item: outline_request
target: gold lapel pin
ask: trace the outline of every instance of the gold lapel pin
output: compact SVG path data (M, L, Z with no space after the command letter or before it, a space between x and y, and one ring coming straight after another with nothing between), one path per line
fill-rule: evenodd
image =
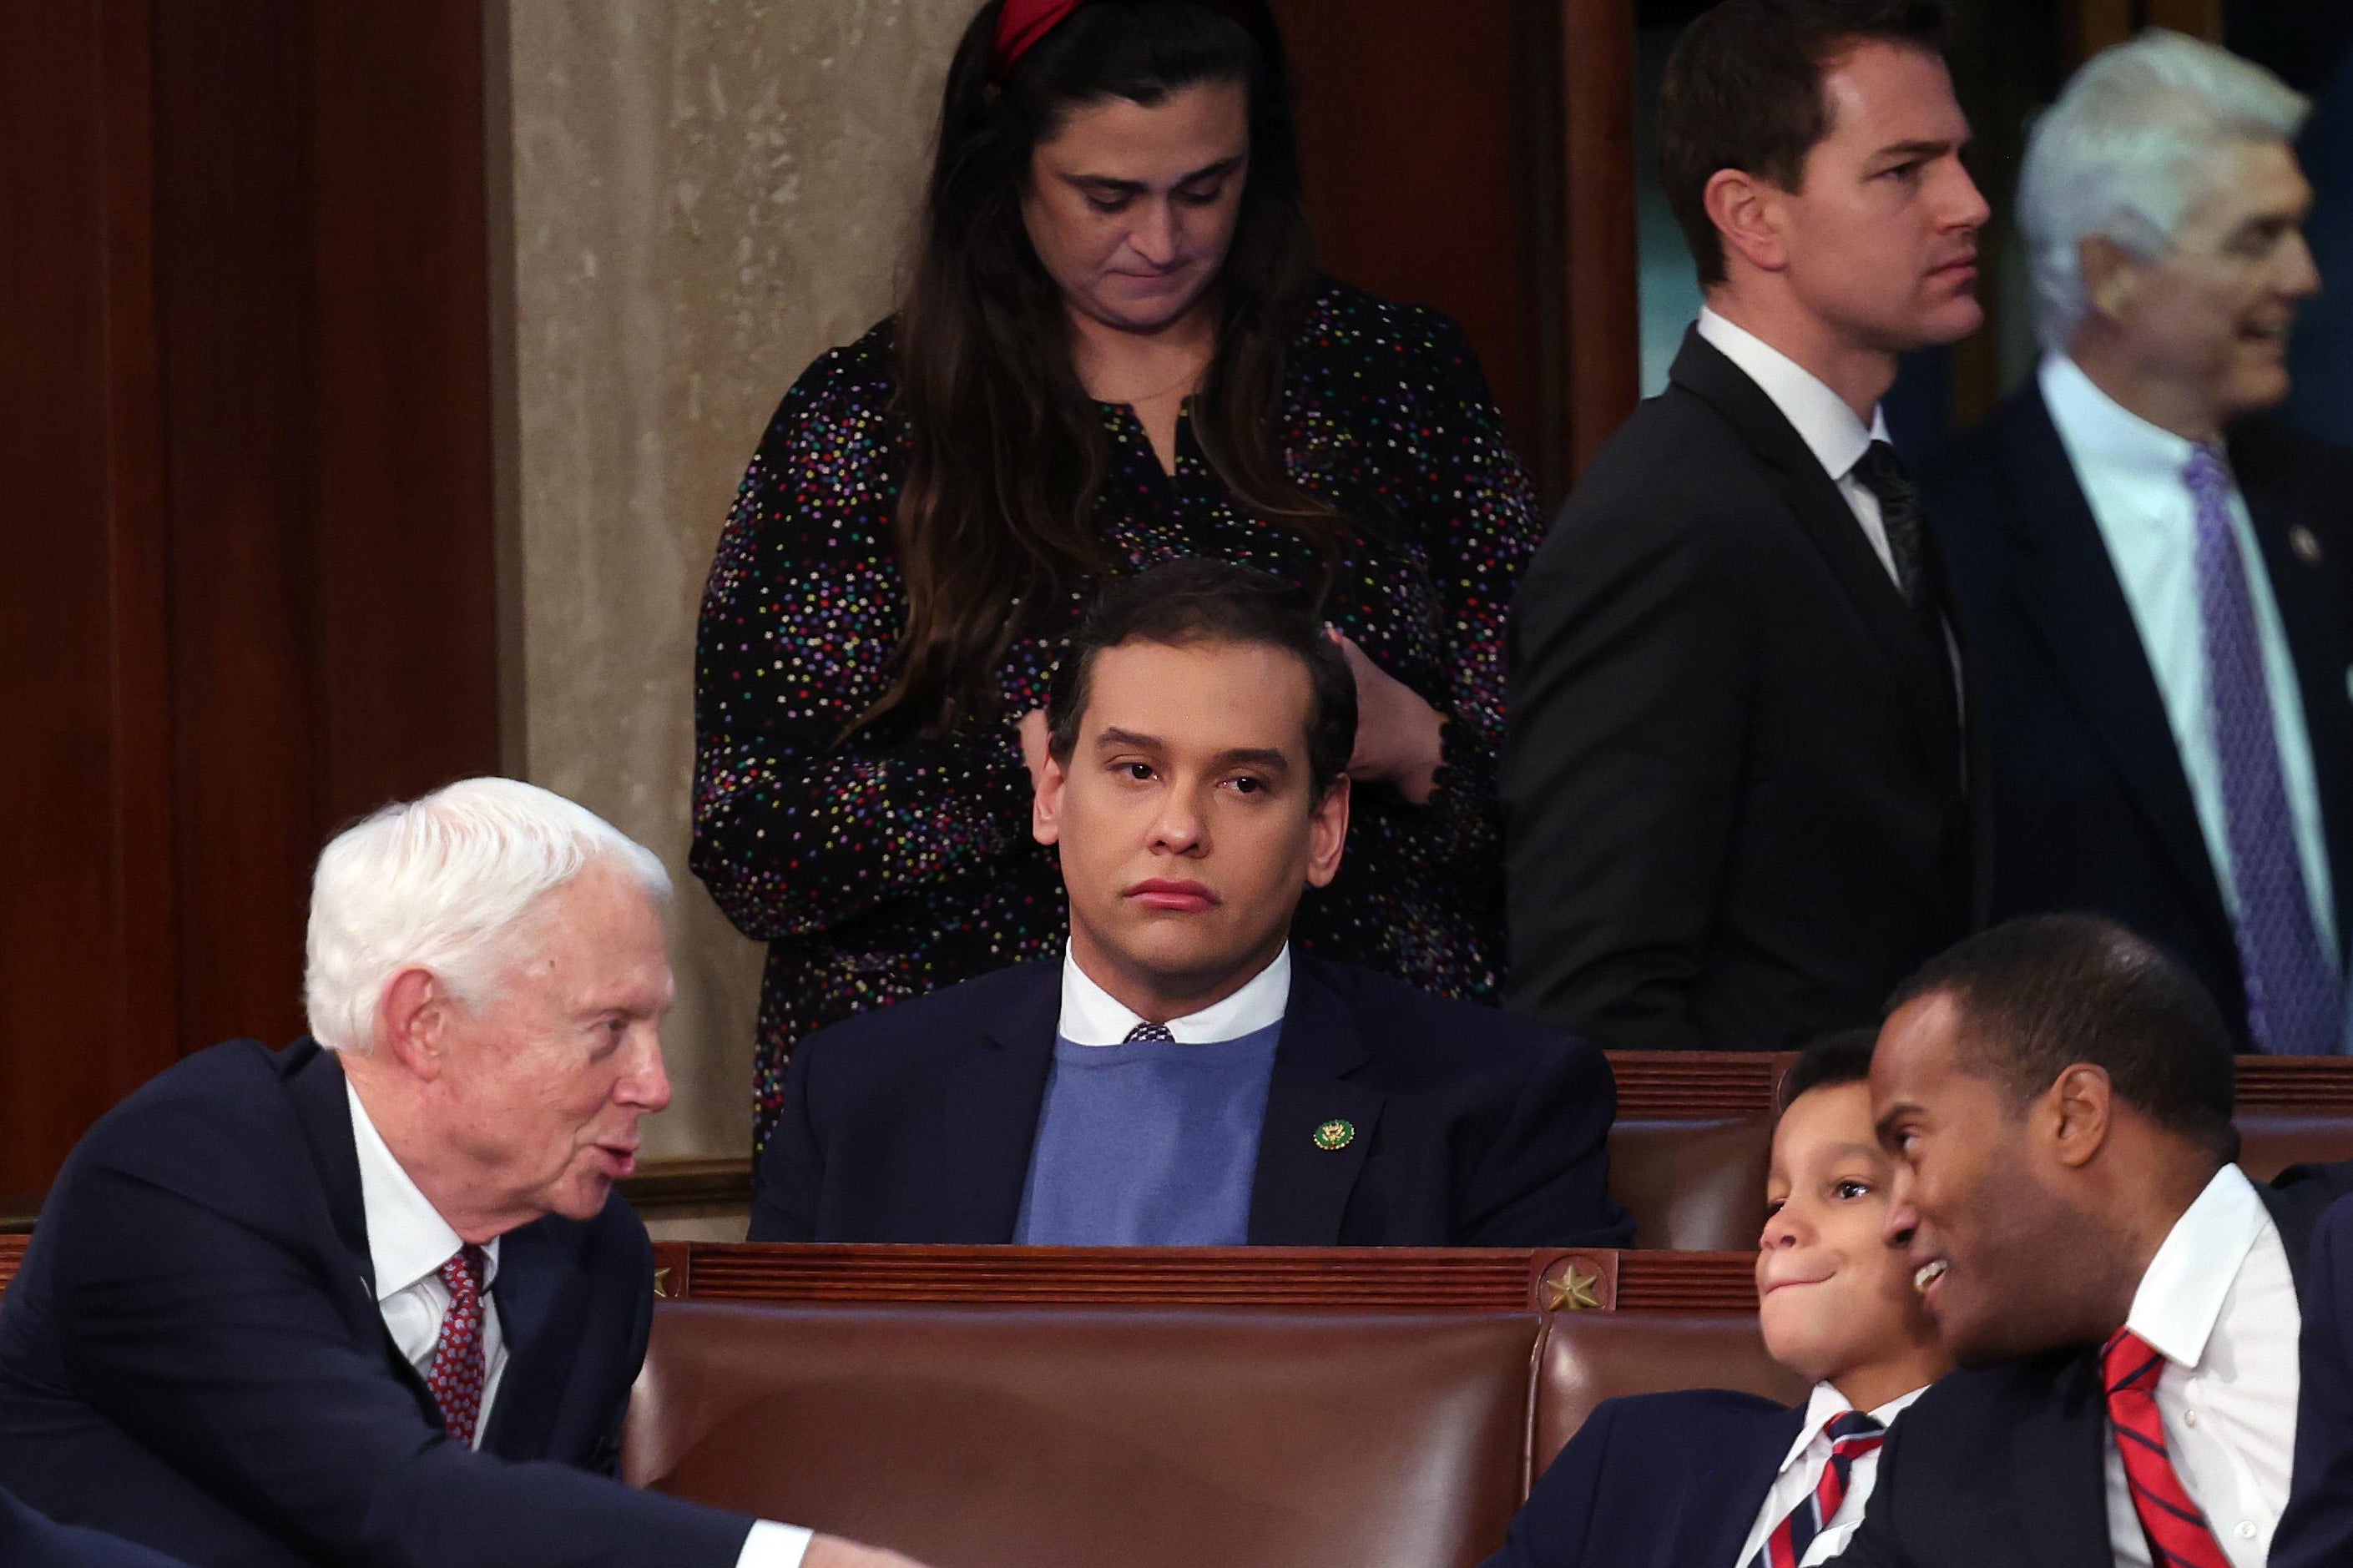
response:
M1326 1152L1335 1152L1345 1148L1355 1138L1356 1130L1348 1120L1335 1118L1323 1123L1314 1131L1314 1139L1316 1147Z
M2299 524L2291 529L2289 537L2291 545L2297 557L2308 565L2317 565L2322 558L2322 547L2316 536L2308 527Z

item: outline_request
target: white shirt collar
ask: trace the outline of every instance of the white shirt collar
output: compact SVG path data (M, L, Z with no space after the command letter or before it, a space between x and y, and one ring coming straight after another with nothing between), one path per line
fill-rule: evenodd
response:
M352 1120L376 1299L380 1303L433 1274L464 1245L463 1240L439 1214L397 1161L373 1123L356 1090L346 1077L345 1085ZM486 1257L483 1289L489 1289L497 1273L500 1242L495 1237L483 1247Z
M1837 393L1779 351L1708 308L1702 308L1697 323L1697 332L1758 385L1787 418L1833 481L1844 480L1874 440L1889 439L1883 412L1875 408L1868 428Z
M1266 967L1230 996L1198 1012L1169 1020L1166 1026L1178 1044L1211 1044L1234 1039L1279 1023L1284 1016L1291 982L1292 962L1287 942ZM1143 1019L1108 994L1083 971L1066 944L1059 1031L1062 1037L1082 1047L1120 1044Z
M2081 468L2178 484L2196 447L2194 443L2129 411L2106 394L2071 359L2062 354L2046 354L2038 369L2038 383L2048 409L2072 459Z
M1785 1473L1799 1463L1810 1447L1820 1436L1830 1421L1852 1409L1851 1402L1828 1381L1816 1384L1809 1401L1801 1428L1778 1468ZM1908 1392L1868 1413L1884 1427L1889 1426L1926 1393L1926 1384Z
M2224 1164L2177 1221L2152 1260L2137 1290L2126 1326L2170 1362L2192 1370L2200 1364L2226 1300L2249 1252L2273 1221L2253 1183L2236 1164Z

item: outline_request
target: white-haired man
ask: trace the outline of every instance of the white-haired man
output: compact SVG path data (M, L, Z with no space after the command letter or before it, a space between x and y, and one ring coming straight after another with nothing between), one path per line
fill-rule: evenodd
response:
M2107 914L2182 956L2221 1004L2241 1048L2313 1054L2342 1049L2342 978L2353 885L2353 457L2258 416L2287 395L2284 346L2298 307L2319 285L2301 229L2312 197L2290 146L2306 102L2262 68L2181 35L2151 31L2088 61L2033 132L2022 175L2019 217L2029 247L2044 358L2033 381L1960 447L1927 488L1976 666L1976 721L1987 737L1995 916L2080 909Z
M652 855L572 802L515 781L480 778L378 813L336 838L318 863L309 928L306 999L313 1036L279 1052L243 1039L195 1054L144 1087L97 1124L65 1163L0 1320L0 1482L58 1520L91 1523L202 1566L700 1564L716 1568L906 1568L896 1555L628 1489L614 1481L621 1423L651 1321L651 1253L643 1226L610 1189L632 1167L640 1121L670 1100L658 1029L673 996L663 919L670 881Z

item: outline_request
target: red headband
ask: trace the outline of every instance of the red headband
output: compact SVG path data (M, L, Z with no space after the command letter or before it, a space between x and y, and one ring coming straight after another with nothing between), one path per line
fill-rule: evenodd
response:
M1072 14L1086 0L1006 0L997 21L993 54L993 75L999 83L1003 81L1022 56ZM1193 0L1197 4L1232 18L1255 35L1259 26L1246 5L1234 0Z

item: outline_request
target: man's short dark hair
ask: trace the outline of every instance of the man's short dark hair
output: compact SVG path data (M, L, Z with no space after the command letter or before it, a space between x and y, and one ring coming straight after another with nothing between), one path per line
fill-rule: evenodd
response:
M1724 0L1689 25L1676 43L1666 66L1658 119L1661 176L1668 201L1692 250L1704 288L1723 282L1726 271L1722 240L1706 210L1705 189L1717 172L1730 167L1760 177L1787 191L1799 189L1807 153L1832 130L1820 80L1831 63L1856 43L1882 40L1941 54L1949 24L1946 0Z
M2086 1062L2106 1071L2116 1096L2157 1124L2208 1149L2223 1162L2236 1158L2234 1046L2221 1012L2201 984L2181 963L2116 922L2088 914L2060 914L2015 920L1968 939L1930 962L1890 1002L1890 1012L1923 996L1943 994L1958 1007L1962 1067L2006 1089L2018 1107L2048 1089L2068 1066Z
M1875 1029L1855 1027L1818 1037L1806 1044L1782 1077L1777 1092L1777 1110L1784 1113L1799 1097L1813 1089L1868 1081L1877 1037Z
M1357 721L1356 682L1345 655L1326 635L1307 595L1271 575L1219 560L1196 557L1169 562L1112 583L1084 616L1055 672L1049 696L1050 754L1066 765L1078 744L1095 655L1132 640L1177 647L1200 641L1261 645L1293 654L1305 665L1311 686L1305 736L1313 798L1318 801L1345 773L1354 748Z

